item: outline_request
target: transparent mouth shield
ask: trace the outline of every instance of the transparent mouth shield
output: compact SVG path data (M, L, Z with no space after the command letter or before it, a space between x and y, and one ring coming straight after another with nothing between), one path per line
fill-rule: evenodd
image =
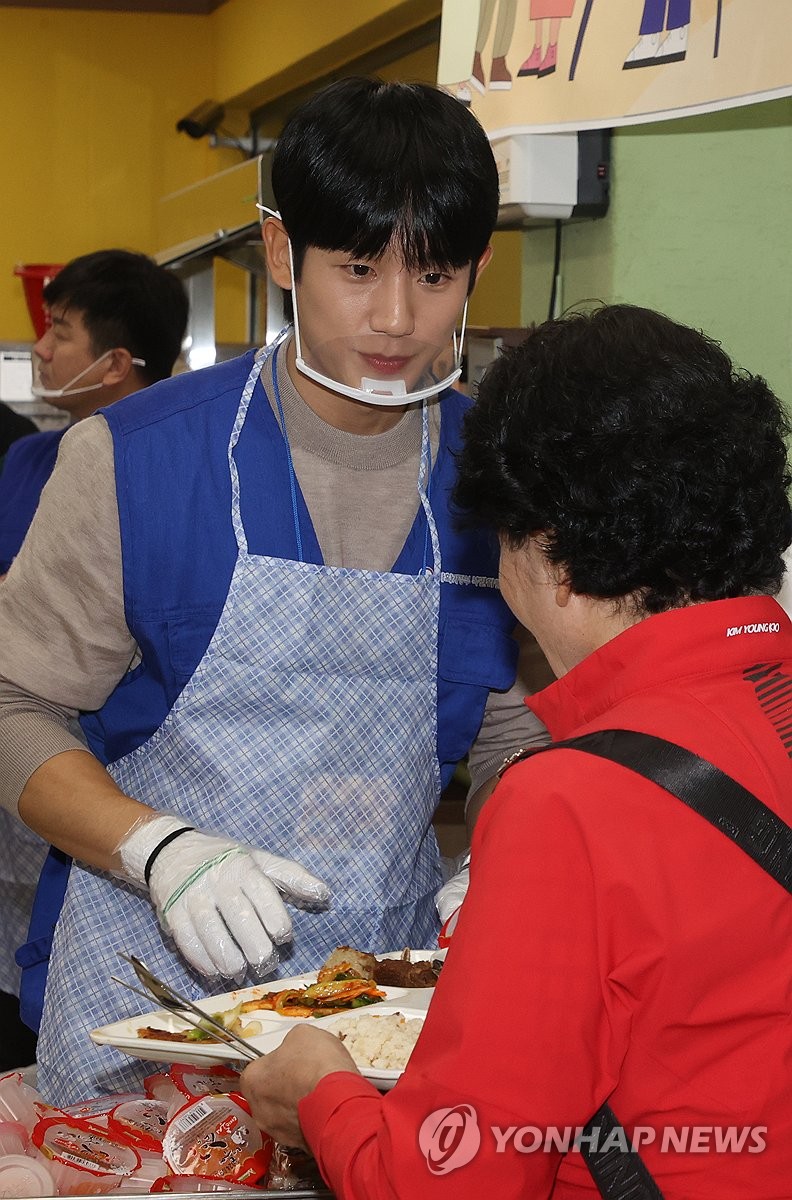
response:
M34 354L33 359L33 380L31 391L36 398L53 399L82 394L101 389L105 385L101 382L80 387L72 386L82 379L114 352L109 349L91 363L63 386L59 388L48 388L42 384L40 374L43 361ZM137 366L146 366L145 360L135 357L130 361Z
M319 384L347 397L382 406L402 406L434 396L452 385L461 375L461 338L454 334L451 344L443 346L423 342L415 338L389 339L378 334L366 334L328 339L308 348L301 335L296 299L294 303L296 366L303 374Z

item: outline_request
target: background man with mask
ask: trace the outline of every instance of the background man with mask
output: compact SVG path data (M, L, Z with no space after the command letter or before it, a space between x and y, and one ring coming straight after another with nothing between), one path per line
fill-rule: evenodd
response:
M123 250L101 250L72 260L52 279L43 292L53 323L34 346L34 393L69 416L71 425L124 397L170 375L181 348L188 312L186 293L179 279L144 255ZM26 938L31 905L47 844L0 807L0 1010L4 1016L0 1071L32 1062L36 1041L26 1027L18 1025L17 998L20 972L13 955ZM9 446L0 476L0 577L6 573L21 546L55 463L65 430L37 432L31 424L32 433ZM52 535L60 537L71 520L72 506L90 492L90 473L74 481L73 493L52 517ZM33 651L40 656L49 653L44 642ZM48 586L57 594L61 581L53 578Z
M101 250L70 261L46 286L43 294L51 316L51 325L34 346L34 394L68 415L71 424L142 388L171 375L185 333L188 309L185 291L178 278L146 256L122 250ZM39 433L8 450L0 477L0 575L6 572L22 543L44 487L54 467L64 430Z
M316 94L286 125L276 148L272 183L281 214L264 222L264 238L272 277L292 294L298 326L264 351L167 382L83 423L69 436L31 533L0 595L0 723L15 702L32 710L24 759L0 761L2 801L75 859L55 937L39 1050L39 1085L59 1103L136 1085L146 1070L78 1035L127 1008L108 984L123 945L190 996L205 994L207 976L258 980L276 965L281 977L316 966L336 944L372 950L433 944L439 927L434 900L443 878L431 818L456 764L467 752L478 805L507 753L547 735L513 692L517 654L513 619L497 589L497 547L492 538L460 528L450 507L462 418L469 402L449 387L460 367L454 332L478 273L487 263L498 204L498 173L485 135L470 112L432 87L346 79ZM18 649L42 544L66 586L78 585L89 623L38 605L36 625L57 653L62 670L41 669ZM98 492L76 522L85 535L53 548L46 535L46 510L87 470ZM74 745L63 726L77 709L92 755Z

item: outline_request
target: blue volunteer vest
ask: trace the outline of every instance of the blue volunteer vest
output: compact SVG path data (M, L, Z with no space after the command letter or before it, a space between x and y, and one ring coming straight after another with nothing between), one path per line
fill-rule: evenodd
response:
M25 537L38 505L41 493L54 468L60 443L66 429L31 434L15 442L7 450L0 479L0 574L6 573L18 552Z
M126 621L142 652L142 663L124 677L99 711L80 718L91 750L105 764L115 761L144 743L162 723L203 656L222 611L238 552L230 518L231 502L227 447L241 392L254 361L252 352L228 363L163 382L102 410L112 432L121 536ZM452 390L443 393L440 441L431 477L431 501L442 549L442 564L438 657L438 758L444 787L478 734L489 691L510 688L516 676L517 646L511 635L516 622L497 590L498 547L491 534L464 528L452 511L451 497L463 415L470 402ZM251 553L289 559L297 556L286 447L272 409L259 385L234 456L239 473L242 514ZM31 922L29 943L16 956L23 971L21 1003L25 1019L37 1029L53 926L66 886L69 867L53 855L45 867ZM393 571L417 575L424 559L427 526L421 507ZM323 557L300 489L296 495L304 561L320 564Z

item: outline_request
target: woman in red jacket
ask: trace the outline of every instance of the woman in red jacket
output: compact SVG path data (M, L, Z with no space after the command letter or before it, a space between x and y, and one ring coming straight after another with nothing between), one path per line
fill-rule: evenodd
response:
M308 1145L339 1198L525 1197L567 1200L614 1194L593 1182L582 1150L608 1150L616 1177L642 1159L643 1183L629 1195L682 1200L783 1200L792 1178L792 959L792 855L780 852L775 879L749 852L655 781L575 748L552 748L511 766L482 812L473 840L471 884L422 1033L397 1088L383 1097L357 1072L343 1045L321 1028L299 1028L273 1053L247 1068L242 1082L259 1123L284 1143ZM792 626L775 599L792 530L783 409L761 378L736 372L717 343L648 309L615 306L541 325L489 369L468 419L457 494L460 503L500 534L502 592L520 621L533 632L559 679L528 702L557 740L614 729L662 738L719 768L762 802L761 842L774 823L792 821ZM621 1125L605 1124L606 1103Z

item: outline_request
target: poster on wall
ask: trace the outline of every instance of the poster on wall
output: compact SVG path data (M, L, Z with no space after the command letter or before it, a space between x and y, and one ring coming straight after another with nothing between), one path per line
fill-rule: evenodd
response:
M438 84L472 109L492 138L519 132L547 132L625 125L695 114L792 94L792 0L443 0Z

